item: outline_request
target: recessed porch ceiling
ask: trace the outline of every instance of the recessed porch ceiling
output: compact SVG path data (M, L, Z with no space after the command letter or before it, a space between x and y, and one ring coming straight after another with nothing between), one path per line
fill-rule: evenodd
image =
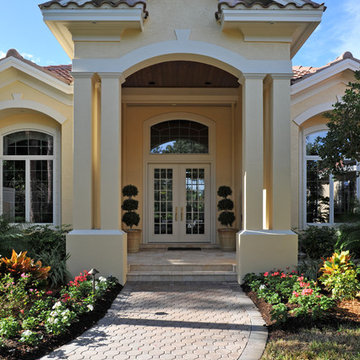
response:
M147 67L136 72L128 77L122 87L164 87L187 88L235 88L239 87L238 79L231 74L219 68L207 64L188 61L171 61L157 64Z

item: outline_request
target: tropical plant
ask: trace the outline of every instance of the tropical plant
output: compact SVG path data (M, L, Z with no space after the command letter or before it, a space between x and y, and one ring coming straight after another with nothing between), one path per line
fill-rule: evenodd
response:
M344 224L339 227L339 234L338 239L335 245L336 250L344 251L348 250L352 254L358 258L360 258L360 222L354 222L356 223Z
M28 274L35 280L43 280L47 278L50 270L49 266L43 268L42 263L40 260L36 262L31 258L26 256L27 251L17 253L13 250L11 258L7 258L5 257L0 259L0 271L5 274L9 274L16 279L20 277L22 273L23 274Z
M234 209L234 204L232 200L228 198L232 193L231 187L227 186L220 186L217 191L217 195L222 198L218 203L217 207L219 211L221 211L218 217L218 220L221 224L222 225L230 228L235 220L235 216L233 211L230 211Z
M122 193L124 197L129 197L123 201L122 208L125 212L122 218L122 222L123 222L131 229L139 224L140 220L140 216L139 215L136 211L138 208L138 201L132 198L138 195L138 190L136 186L132 185L127 185L122 189Z
M360 284L358 278L358 270L352 261L349 251L343 251L339 252L336 252L330 257L325 260L320 270L322 274L319 278L320 282L330 291L335 298L342 299L353 299L360 290Z
M318 150L319 154L322 159L321 163L325 172L336 174L347 172L347 166L345 166L348 160L360 162L360 71L355 71L355 82L349 82L341 101L337 101L333 106L333 111L324 114L329 120L327 124L329 130L324 138L319 139L318 144Z

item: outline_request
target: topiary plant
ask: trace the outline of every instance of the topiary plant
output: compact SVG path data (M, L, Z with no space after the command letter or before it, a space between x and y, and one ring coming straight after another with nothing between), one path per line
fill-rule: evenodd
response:
M235 220L235 216L233 211L229 211L234 209L234 204L232 200L226 197L231 196L232 192L231 187L227 186L220 186L218 189L217 195L222 198L218 203L218 210L222 212L218 215L218 220L221 224L222 225L230 228Z
M138 195L138 190L136 186L132 185L127 185L122 189L122 193L124 197L128 197L129 198L124 200L122 205L122 209L126 211L123 216L122 218L122 222L124 222L131 230L133 226L137 226L139 224L140 218L139 214L135 212L138 208L138 201L132 198Z

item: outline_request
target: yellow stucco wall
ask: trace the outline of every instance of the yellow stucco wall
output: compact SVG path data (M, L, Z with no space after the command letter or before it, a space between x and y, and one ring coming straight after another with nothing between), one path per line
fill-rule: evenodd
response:
M175 29L191 29L189 40L202 41L218 45L235 52L242 54L245 58L252 59L266 59L273 60L284 59L289 60L290 44L286 43L273 42L271 43L259 42L255 44L252 42L244 42L242 33L238 30L230 30L222 31L220 26L215 19L215 13L219 4L217 0L197 0L195 5L193 0L185 0L181 1L173 0L159 0L147 2L147 9L151 15L145 20L144 27L144 31L128 29L122 32L120 42L108 42L75 41L75 58L114 58L119 57L133 50L147 45L170 40L176 40ZM72 29L73 33L77 33L77 29Z
M61 152L58 157L61 170L58 174L58 178L60 183L58 189L61 202L61 212L59 221L64 224L72 224L72 212L73 152L73 118L72 95L62 94L59 90L13 68L4 71L0 75L0 84L7 84L0 88L0 104L9 107L0 110L0 129L4 129L11 126L22 124L26 127L37 126L41 129L42 126L52 129L58 134ZM25 107L33 105L50 109L61 115L64 122L61 124L53 118L39 111L34 111L31 107L27 108ZM18 103L21 107L24 103L24 108L17 108Z
M316 114L316 109L323 104L328 106L328 110L331 111L332 104L339 100L344 93L348 82L353 80L353 72L347 70L311 86L292 96L291 117L292 117L291 130L291 185L292 201L291 216L292 222L291 224L293 228L302 228L303 226L301 213L304 195L302 189L304 187L303 180L303 162L302 158L303 144L303 131L315 126L325 126L328 120L323 115L323 110ZM298 119L302 121L299 125L293 121ZM305 114L311 114L311 116L302 116ZM309 109L313 109L313 112L309 112Z
M237 110L230 106L211 106L207 105L199 106L144 106L128 105L123 107L123 128L122 185L133 184L137 186L139 190L139 212L141 216L141 222L138 227L143 228L143 220L146 215L143 207L144 203L144 188L147 184L143 184L143 175L145 163L143 143L145 142L144 135L145 121L159 115L168 114L171 119L171 113L183 113L198 115L214 121L215 127L215 140L213 145L216 147L216 153L213 159L213 163L216 173L215 177L216 187L210 191L215 192L220 185L228 185L232 187L234 194L232 197L235 203L235 209L237 216L237 222L235 226L239 227L240 221L240 211L241 203L240 198L241 182L240 175L238 171L233 170L233 163L236 158L237 163L236 169L240 168L239 155L234 153L239 149L233 141L233 134L238 130L239 126L233 122L233 113ZM237 117L236 123L241 120Z

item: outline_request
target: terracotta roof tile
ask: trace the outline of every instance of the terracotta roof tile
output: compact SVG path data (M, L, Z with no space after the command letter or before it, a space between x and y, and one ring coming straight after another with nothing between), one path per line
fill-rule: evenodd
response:
M291 5L297 8L302 8L306 6L310 6L313 8L318 8L324 5L324 4L325 3L320 4L309 0L218 0L218 10L215 14L215 19L219 20L221 16L220 16L223 8L237 8L235 7L244 8L251 8L256 5L259 5L264 8L267 8L274 5L280 8L285 8ZM326 9L325 5L324 10Z
M26 59L19 54L17 50L13 49L9 49L5 57L2 59L0 59L0 61L7 58L12 57L16 58L23 62L56 78L59 80L64 82L68 84L71 84L72 80L71 73L71 65L48 66L41 66L31 61Z
M294 75L292 81L292 83L294 83L310 76L323 70L335 65L336 64L346 59L350 59L355 61L356 62L360 63L359 59L354 58L351 52L345 52L334 60L325 65L321 67L316 68L316 67L293 66L293 71Z
M48 66L42 67L45 69L58 77L60 77L64 79L68 84L72 83L73 79L72 74L71 76L72 65L70 64L68 65L58 65Z
M46 2L39 5L40 8L42 9L51 7L53 5L57 5L61 7L66 7L70 5L74 5L78 7L82 7L86 5L91 5L96 7L100 7L105 4L109 5L113 7L117 7L121 4L124 4L130 7L133 7L139 4L143 5L143 11L146 18L148 15L146 8L146 0L51 0Z

